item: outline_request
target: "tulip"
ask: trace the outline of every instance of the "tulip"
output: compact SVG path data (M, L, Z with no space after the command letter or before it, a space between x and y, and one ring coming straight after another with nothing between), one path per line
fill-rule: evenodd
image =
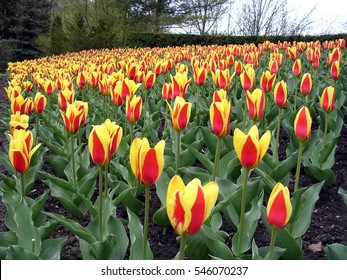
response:
M243 65L241 61L236 61L234 65L234 73L238 76L242 73L244 68L243 69Z
M128 121L132 124L133 124L138 121L141 115L142 107L142 97L134 96L130 101L130 97L128 96L126 96L126 117Z
M243 181L242 196L240 216L240 222L238 227L238 231L240 234L238 240L237 255L240 255L242 250L243 227L244 221L244 215L246 203L246 195L247 183L250 169L256 167L265 154L268 148L270 141L271 137L271 133L268 129L259 141L259 137L258 128L254 125L249 131L247 135L243 133L240 129L236 128L234 131L234 135L233 142L236 153L242 165L245 169Z
M223 99L227 99L227 92L223 89L218 90L214 91L213 96L213 103L217 102L221 102Z
M276 143L274 149L274 156L277 163L278 161L278 153L279 137L280 131L281 119L282 109L286 107L287 105L287 83L282 80L275 85L274 92L274 99L276 104L279 108L276 137Z
M151 70L147 72L144 78L144 87L147 91L148 90L153 87L154 84L156 80L156 76Z
M330 69L330 75L332 79L336 81L336 80L340 79L340 63L339 61L336 61L332 62Z
M25 81L24 83L23 81L23 86L26 92L28 92L32 89L33 85L30 81Z
M121 106L123 104L124 100L122 97L122 94L120 90L116 90L117 86L113 87L111 87L111 96L112 104L117 107ZM119 110L115 111L118 112L118 111ZM117 81L116 84L118 83Z
M240 78L241 84L244 90L253 90L255 82L255 74L254 70L252 66L247 66L243 72L241 73Z
M135 83L135 81L126 78L122 81L117 82L115 90L118 92L121 92L122 98L124 100L126 100L126 97L129 96L131 100L137 90L141 85L140 83Z
M96 88L98 85L98 84L100 73L95 71L93 71L89 73L88 80L89 83L92 88Z
M247 103L248 113L250 117L253 121L257 121L261 119L264 115L265 103L265 96L264 92L260 89L256 89L252 92L251 92L247 90L246 93L246 99Z
M294 122L294 132L296 136L299 140L300 141L299 146L298 158L296 172L294 190L295 192L298 188L299 181L301 162L303 150L303 142L311 138L311 131L312 119L308 108L304 106L297 112Z
M297 58L298 54L297 47L295 46L291 46L293 47L290 47L286 50L288 50L288 55L292 61L295 61Z
M44 83L43 88L44 86L44 90L48 96L52 95L55 89L55 84L54 82L50 80L46 80Z
M168 104L172 117L172 126L176 131L180 131L184 129L185 129L188 124L190 117L192 104L188 102L187 102L181 97L179 96L175 98L174 107L172 108L168 102Z
M145 259L146 255L148 229L149 211L149 204L150 186L154 184L159 178L163 170L164 164L164 155L165 141L162 140L158 142L154 148L150 148L150 146L147 138L141 138L143 139L135 138L130 146L130 153L129 158L132 171L135 176L140 183L146 186L145 189L145 211L144 224L143 253L143 259Z
M276 74L271 74L271 72L269 71L265 71L267 72L264 72L260 80L260 84L263 91L266 93L270 92L272 89L276 78Z
M294 131L296 136L300 141L304 141L310 139L311 135L311 131L312 119L308 108L304 106L300 109L296 115L294 122Z
M292 73L295 77L299 77L301 75L302 71L301 61L300 59L296 59L293 64L292 69Z
M218 137L215 158L214 167L212 177L212 181L214 181L216 177L219 167L220 152L221 138L222 138L229 134L230 130L230 118L232 110L231 103L224 98L221 102L217 102L213 103L210 107L210 121L213 133Z
M291 205L289 189L281 184L282 183L277 183L273 189L270 195L267 206L267 220L272 229L271 240L269 254L270 261L273 257L273 251L275 243L277 230L282 228L286 226L291 216L292 212L292 205Z
M58 105L60 109L65 111L67 107L67 103L73 103L74 99L74 94L75 94L73 90L70 90L66 88L66 89L61 90L58 95Z
M203 86L206 81L207 75L207 69L203 67L193 67L193 77L194 81L197 86Z
M11 101L11 110L14 115L18 110L20 113L21 114L26 114L30 115L32 113L33 107L33 102L31 98L29 97L25 98L21 95L19 95L15 98L12 98Z
M271 135L270 131L266 131L266 133L259 139L258 129L254 124L247 135L243 133L240 129L236 128L234 132L234 136L233 141L236 153L243 167L249 170L257 166L265 154L268 148L270 141Z
M162 89L162 95L163 99L167 100L171 100L173 97L173 87L171 83L164 83Z
M88 104L87 102L79 101L75 100L77 101L74 101L73 103L77 109L77 110L81 110L83 111L81 120L81 124L79 125L83 125L85 122L88 115Z
M72 103L67 103L67 108L65 113L61 109L60 111L62 118L63 118L66 131L70 133L71 134L75 134L79 129L85 116L83 108L77 107L78 103L75 103L76 101Z
M325 112L326 117L325 120L324 138L323 142L325 146L326 140L326 136L328 127L329 119L329 113L331 113L334 109L335 92L335 88L330 86L329 86L325 88L320 99L320 103L322 108Z
M22 88L19 86L18 85L14 86L10 85L7 89L6 87L5 90L9 99L11 100L17 97L22 94Z
M215 86L219 88L219 89L223 89L228 90L230 86L233 75L231 78L230 76L229 69L222 70L218 69L214 72L216 73L212 72L212 76Z
M268 65L271 74L277 74L278 70L278 66L279 68L277 61L275 59L271 59L269 63L269 67Z
M93 161L96 165L100 166L104 166L108 165L110 161L112 156L117 150L121 140L122 136L122 128L114 123L116 122L111 122L109 118L103 124L94 126L89 136L88 141L88 147Z
M20 114L20 113L18 110L15 114L11 115L11 121L9 122L10 126L10 134L13 135L14 130L21 130L21 129L25 130L28 128L29 124L28 125L29 120L29 116L25 114Z
M87 82L87 73L84 71L77 73L76 81L78 88L81 90L86 86Z
M16 172L21 173L21 184L22 198L25 199L25 193L24 178L23 174L30 169L30 162L33 155L37 150L41 144L39 144L32 148L33 143L33 139L31 131L19 130L15 130L11 138L9 148L9 158L12 165Z
M207 220L211 213L212 209L217 201L219 189L217 184L214 182L210 182L203 186L202 185L199 179L195 178L185 186L184 182L180 177L176 175L170 181L167 192L166 203L167 214L174 230L177 234L181 236L181 248L179 256L179 259L183 259L184 255L186 237L194 234L199 231L202 224Z
M175 98L178 96L185 98L186 92L190 83L191 83L192 78L188 79L187 76L177 72L175 76L170 75L171 77L173 88L173 97Z
M33 109L36 114L41 113L45 109L47 102L47 101L46 97L39 92L37 92L34 99L33 104Z

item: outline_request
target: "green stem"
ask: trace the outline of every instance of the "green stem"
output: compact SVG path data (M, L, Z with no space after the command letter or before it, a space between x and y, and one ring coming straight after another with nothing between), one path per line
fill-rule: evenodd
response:
M164 118L164 128L162 134L162 140L163 138L167 128L167 116L169 112L169 109L167 105L166 106L166 110Z
M241 128L242 132L245 128L246 119L247 115L248 108L247 107L247 98L245 95L245 101L244 112L243 116L242 129Z
M77 132L78 146L81 147L82 143L81 137L81 133L79 129ZM80 147L79 152L79 161L82 162L82 150Z
M278 164L279 161L278 154L279 138L280 132L281 120L281 116L282 110L283 109L279 108L278 120L277 124L276 141L274 149L274 156L275 160Z
M186 243L187 237L186 235L183 235L181 236L180 247L179 260L184 260L185 250Z
M303 98L303 106L306 106L306 95L304 95Z
M35 139L34 144L37 145L38 130L39 120L39 115L40 114L36 113L35 129Z
M20 173L21 187L22 199L25 200L25 188L24 177L24 173Z
M200 98L199 100L200 94L200 88L197 84L196 86L197 87L196 94L196 109L195 116L196 114L197 125L199 125L199 106L200 108L199 104L200 100L199 102Z
M130 141L132 142L134 138L134 124L132 123L130 123L130 137L131 137Z
M76 173L75 158L74 141L74 136L75 135L71 134L71 155L72 165L73 181L75 187L77 190L77 184Z
M99 241L102 242L103 242L103 225L102 216L103 202L102 197L103 173L103 168L104 167L100 166L99 173L99 214L98 212L99 218Z
M146 124L147 109L148 105L148 90L145 90L144 103L144 124Z
M147 240L148 236L148 232L149 214L149 204L150 192L150 188L149 186L145 186L145 212L144 223L143 246L143 257L144 261L146 258Z
M273 259L274 247L276 239L277 229L273 228L272 227L271 238L270 245L269 256L269 260L272 260Z
M241 209L239 227L239 234L238 245L237 254L238 256L241 254L242 246L243 229L244 223L244 218L246 203L246 194L248 179L249 173L249 169L245 168L245 172L244 176L242 194Z
M105 119L106 115L106 96L104 96L103 101L103 116Z
M298 158L296 172L295 177L295 181L294 192L298 189L299 181L300 174L301 164L303 149L303 141L300 141L299 147Z
M118 114L118 106L116 106L115 111L115 120L117 124Z
M326 143L326 138L328 127L329 115L326 111L325 113L325 123L324 136L323 145L327 144Z
M31 245L32 253L36 254L35 253L35 244L36 240L34 239L31 240Z
M176 149L176 160L175 158L176 162L175 169L175 174L178 175L179 161L181 150L180 152L181 148L181 135L180 131L177 131L177 132L176 136L177 134Z
M215 156L214 167L212 177L212 181L215 181L217 173L218 173L219 167L220 154L221 144L221 139L223 138L218 137L216 148Z
M295 76L294 78L294 113L296 110L297 94L297 81Z
M107 197L108 193L108 165L106 165L105 168L104 173L105 189L105 197Z

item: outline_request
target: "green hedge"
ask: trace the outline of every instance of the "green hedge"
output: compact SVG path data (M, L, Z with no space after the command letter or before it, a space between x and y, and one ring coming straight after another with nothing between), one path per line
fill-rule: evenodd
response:
M324 35L316 36L268 36L270 37L262 36L235 36L213 35L203 35L181 34L170 34L138 33L129 33L125 39L122 47L163 47L172 46L195 45L218 45L237 44L254 43L256 44L261 43L267 40L271 42L286 41L290 42L295 41L302 41L306 42L315 41L320 41L333 40L341 38L347 38L347 34Z

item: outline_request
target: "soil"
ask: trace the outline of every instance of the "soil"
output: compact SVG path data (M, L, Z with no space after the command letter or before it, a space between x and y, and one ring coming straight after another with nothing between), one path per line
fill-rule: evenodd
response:
M347 190L347 129L345 125L338 141L335 158L336 160L333 170L336 176L336 183L322 189L315 207L310 226L303 238L303 258L307 260L323 259L327 259L326 255L323 250L324 246L334 243L341 243L347 246L347 207L338 193L338 189L341 187ZM163 229L151 221L149 225L149 241L155 259L173 259L179 249L179 244L176 239L177 235L173 232L171 228L168 228L166 234L163 234ZM62 226L58 226L52 236L53 238L63 236L68 237L61 254L61 259L73 260L81 258L78 239ZM72 219L74 218L63 208L59 202L52 197L49 197L44 209L48 212L58 213ZM270 242L270 236L260 220L254 237L258 246L267 246ZM6 79L0 75L0 104L8 107L8 99L4 89L7 85ZM150 218L154 213L160 206L160 202L154 191L151 191L150 206ZM29 195L35 197L39 195L47 188L41 181L39 177L34 188ZM0 200L0 231L8 231L4 222L4 217L6 210L4 205ZM6 153L7 140L4 134L0 132L0 150ZM308 185L313 182L302 171L301 181L302 185ZM281 137L282 147L285 147L289 140L285 132L282 130ZM118 212L119 217L127 218L125 208L119 207ZM88 216L81 222L84 226L90 221ZM0 163L0 172L7 174L4 168ZM0 106L0 116L3 116L4 107ZM231 229L229 233L229 241L234 233ZM49 172L49 166L44 165L44 169ZM137 213L142 220L143 212ZM282 155L286 152L279 150L279 155ZM345 124L347 119L347 114L345 114Z

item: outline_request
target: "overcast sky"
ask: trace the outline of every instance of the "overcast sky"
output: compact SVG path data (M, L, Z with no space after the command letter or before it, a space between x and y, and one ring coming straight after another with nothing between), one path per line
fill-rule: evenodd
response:
M307 34L313 34L311 35L326 33L336 34L337 33L345 33L347 30L347 0L287 0L288 8L294 10L298 17L302 16L308 12L313 8L311 7L317 6L311 16L314 21L312 25L312 29L307 31ZM241 6L242 2L249 0L235 0L232 9L236 9ZM217 31L222 31L220 24ZM222 25L226 26L225 21Z

